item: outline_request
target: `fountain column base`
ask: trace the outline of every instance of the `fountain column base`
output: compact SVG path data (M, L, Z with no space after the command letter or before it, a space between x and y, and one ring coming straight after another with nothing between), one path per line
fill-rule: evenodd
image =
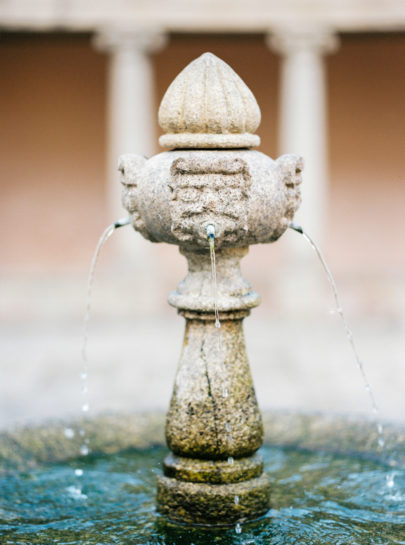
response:
M158 476L157 497L158 511L172 520L187 523L207 525L228 525L247 519L256 518L268 512L270 500L270 482L268 476L263 473L259 477L235 483L218 484L181 481L177 479L164 476Z

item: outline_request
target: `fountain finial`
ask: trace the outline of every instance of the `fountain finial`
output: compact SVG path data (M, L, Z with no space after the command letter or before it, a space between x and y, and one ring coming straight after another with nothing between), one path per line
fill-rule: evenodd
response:
M261 117L260 110L253 93L230 66L211 53L205 53L184 68L171 84L163 98L159 111L159 123L165 133L159 140L161 146L171 148L250 148L260 145L260 137L254 134L260 123Z

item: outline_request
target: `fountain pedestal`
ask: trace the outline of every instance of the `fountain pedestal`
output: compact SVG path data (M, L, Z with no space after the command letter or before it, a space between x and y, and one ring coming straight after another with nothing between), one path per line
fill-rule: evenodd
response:
M183 347L166 424L166 441L172 453L163 461L164 476L158 478L158 510L173 519L197 523L223 524L265 513L269 508L269 479L262 474L263 466L262 460L255 452L262 444L263 428L245 348L242 321L259 302L259 297L240 274L239 261L247 251L247 247L221 250L216 255L217 302L221 328L216 327L215 304L212 286L210 256L208 252L188 253L189 273L176 292L170 294L169 301L187 319Z
M302 163L301 157L285 155L275 160L249 148L259 145L260 139L254 133L260 122L260 110L252 93L232 69L214 55L206 53L187 66L172 83L162 101L159 112L159 122L165 133L160 139L161 145L173 149L148 159L134 155L123 156L120 161L123 189L123 204L130 214L132 225L146 238L154 242L165 242L178 245L188 261L188 274L168 300L187 319L182 353L166 423L166 437L171 453L163 462L164 475L158 478L157 509L173 520L203 524L227 524L261 515L269 509L269 480L262 472L262 461L256 452L263 440L263 429L245 349L242 321L259 302L259 297L241 276L239 263L251 244L273 242L287 229L299 204ZM209 236L216 250L216 290L211 269Z

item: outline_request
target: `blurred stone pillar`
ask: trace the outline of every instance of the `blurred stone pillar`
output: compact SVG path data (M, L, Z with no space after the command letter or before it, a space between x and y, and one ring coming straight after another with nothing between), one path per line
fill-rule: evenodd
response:
M167 43L165 34L155 29L123 28L114 28L101 29L95 36L93 42L96 49L108 53L107 94L107 162L108 184L106 189L108 205L108 221L112 221L127 215L121 204L121 190L117 168L119 155L126 153L134 153L149 156L156 152L158 145L156 131L157 109L153 71L150 55L160 50ZM136 233L128 228L117 233L114 243L114 262L138 280L133 288L135 292L140 290L139 297L134 293L141 308L143 308L143 294L154 291L149 287L154 278L154 268L151 245ZM155 306L151 297L145 303L149 308Z
M297 216L297 222L301 222L316 239L320 240L325 228L325 216L327 205L328 168L327 153L327 94L324 55L336 50L338 43L337 36L328 30L316 28L299 28L274 31L269 39L270 46L281 55L279 137L279 153L296 153L302 155L305 160L303 179L303 201Z
M338 37L328 29L316 27L287 27L274 30L268 38L268 45L281 56L279 126L279 153L295 153L304 156L304 165L302 195L302 204L296 215L295 222L301 224L314 239L322 245L327 226L328 194L328 136L327 113L327 93L325 55L336 50L338 46ZM306 297L310 306L320 293L318 271L308 248L298 235L292 233L286 240L286 270L282 273L288 285L285 291L289 291L296 302L295 291L288 279L292 275L300 293L298 300L303 301ZM296 281L298 274L301 281Z

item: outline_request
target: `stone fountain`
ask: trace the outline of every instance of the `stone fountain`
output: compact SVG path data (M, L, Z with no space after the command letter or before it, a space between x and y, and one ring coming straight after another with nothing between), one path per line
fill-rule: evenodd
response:
M250 148L260 145L260 138L254 134L260 122L260 110L251 91L229 66L211 53L205 53L186 67L171 84L162 101L159 112L159 122L164 132L159 141L162 146L171 149L149 159L131 154L121 156L119 164L123 189L123 204L129 213L133 227L150 241L176 244L188 261L188 274L168 300L186 320L184 343L166 422L166 440L171 452L163 462L164 475L159 477L157 496L158 510L173 520L203 524L223 524L260 516L269 509L270 485L258 450L263 440L263 428L245 348L242 321L259 302L259 296L243 278L240 271L240 260L248 251L249 244L275 242L288 227L300 202L302 159L294 155L284 155L276 160ZM216 245L216 285L214 289L210 242Z

